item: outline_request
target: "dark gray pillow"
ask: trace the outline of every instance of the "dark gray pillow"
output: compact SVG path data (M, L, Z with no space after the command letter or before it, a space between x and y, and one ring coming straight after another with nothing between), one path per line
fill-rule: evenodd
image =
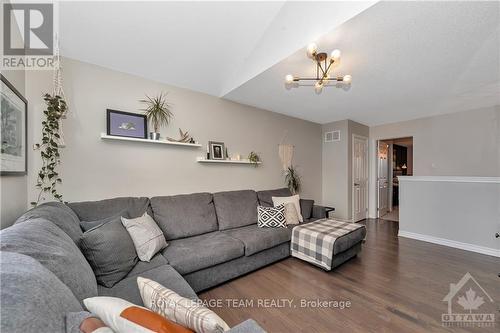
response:
M29 222L17 224L5 229L0 232L0 250L27 255L35 259L54 274L65 284L70 288L76 298L81 301L86 298L97 296L97 282L91 267L78 248L68 235L51 222L44 219L34 219Z
M93 221L81 221L80 223L81 229L85 232L89 230L102 224L110 222L121 218L121 217L130 218L128 213L125 211L121 212L121 213L105 218Z
M17 219L16 224L29 221L38 218L43 218L52 222L67 234L77 245L82 233L79 224L80 221L76 214L65 204L60 202L47 202L30 210Z
M84 310L69 288L63 283L51 272L34 259L28 256L16 253L6 252L1 252L0 259L0 279L2 283L0 290L0 305L2 310L0 314L0 332L66 332L66 313L71 312L79 312Z
M85 232L82 237L80 243L80 248L93 269L98 283L110 288L126 276L138 262L138 257L132 240L128 232L122 224L119 215L114 220L107 222Z
M300 199L300 201L301 215L302 215L304 220L307 220L311 218L312 214L313 207L314 203L314 200L306 199Z

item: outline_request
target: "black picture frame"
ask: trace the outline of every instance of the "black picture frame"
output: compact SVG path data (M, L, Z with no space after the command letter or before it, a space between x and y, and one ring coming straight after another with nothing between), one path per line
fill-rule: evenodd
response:
M107 135L112 136L124 137L144 139L148 139L147 122L147 117L142 114L121 111L110 109L106 109ZM118 117L126 119L122 117L127 117L130 119L136 119L139 121L138 128L134 128L135 132L131 131L130 134L126 134L123 128L116 128L113 123ZM112 119L115 115L116 119Z
M215 160L224 160L228 157L225 156L225 144L222 142L209 141L209 153L210 159Z
M23 102L24 106L24 166L24 170L20 171L5 171L0 166L0 176L23 176L27 175L28 167L28 148L27 150L28 143L28 102L24 96L10 83L6 77L0 74L0 81L13 93ZM4 122L3 113L3 109L4 105L2 102L2 110L0 110L2 117L2 127ZM3 152L4 151L0 151L0 158L2 158ZM0 102L3 97L0 96Z

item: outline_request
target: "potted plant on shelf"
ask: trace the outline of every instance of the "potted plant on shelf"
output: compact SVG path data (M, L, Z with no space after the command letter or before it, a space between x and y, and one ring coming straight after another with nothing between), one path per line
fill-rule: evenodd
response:
M285 174L285 183L288 188L289 188L293 195L297 194L300 191L301 187L301 178L296 169L294 166L290 166L286 169Z
M257 167L259 163L260 161L261 163L261 159L260 157L256 152L252 151L248 156L248 159L250 163L254 164L255 167Z
M155 97L150 97L146 94L146 99L140 100L141 103L145 103L146 107L143 111L154 130L154 132L149 132L150 139L155 140L160 140L160 135L159 130L161 126L168 125L173 115L171 111L171 106L166 100L166 93L161 93Z

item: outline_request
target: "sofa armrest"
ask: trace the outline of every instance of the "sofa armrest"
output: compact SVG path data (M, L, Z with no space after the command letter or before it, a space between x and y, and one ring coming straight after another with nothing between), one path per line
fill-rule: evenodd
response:
M249 319L245 321L230 329L227 333L266 333L266 331L260 327L258 323L254 320L253 319Z
M319 219L328 217L327 216L326 207L317 205L314 205L313 208L312 214L312 218Z

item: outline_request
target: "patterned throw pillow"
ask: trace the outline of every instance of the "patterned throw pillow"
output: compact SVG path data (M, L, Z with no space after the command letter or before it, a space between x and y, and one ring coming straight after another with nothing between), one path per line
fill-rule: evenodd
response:
M183 297L156 282L146 278L138 277L137 281L142 300L145 306L149 309L167 318L180 325L188 328L198 333L220 333L230 330L229 326L214 312L195 301Z
M258 206L258 227L263 228L281 228L286 227L285 210L284 205L280 205L276 207L270 207Z

